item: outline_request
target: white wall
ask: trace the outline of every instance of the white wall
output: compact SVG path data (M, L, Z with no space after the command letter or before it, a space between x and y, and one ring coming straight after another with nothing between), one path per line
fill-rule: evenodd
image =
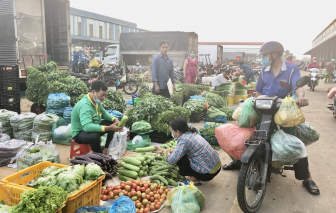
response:
M210 54L210 58L211 64L214 64L217 59L217 45L198 45L198 55L205 54ZM206 61L204 57L204 56L198 58L204 58L203 59L205 64L206 62ZM199 60L202 61L201 59Z

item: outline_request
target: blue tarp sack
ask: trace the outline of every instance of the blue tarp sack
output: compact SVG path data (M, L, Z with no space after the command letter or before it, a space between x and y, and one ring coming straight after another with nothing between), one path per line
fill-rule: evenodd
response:
M63 112L63 116L64 120L68 122L69 123L71 123L71 115L73 108L71 107L66 107Z
M126 105L133 105L133 101L131 100L130 100L126 102Z
M190 96L190 99L202 99L200 100L204 101L204 98L201 96Z
M45 113L50 114L52 114L62 117L64 112L65 108L61 108L57 109L47 108L47 112Z
M206 136L201 136L211 145L219 145L218 142L217 138L209 138Z
M214 126L217 127L223 124L221 123L211 122L207 122L204 124L204 128L210 127Z
M59 109L67 107L71 106L70 105L70 97L68 96L64 93L55 93L57 94L50 93L47 100L47 108L50 109Z
M119 197L116 203L114 203L112 207L109 209L108 213L136 213L136 208L134 202L128 197L123 195Z
M205 121L219 123L226 123L227 121L227 117L224 115L219 115L214 118L210 118L206 113L205 120Z
M106 110L108 113L114 117L118 118L119 120L120 121L124 115L120 112L115 110Z
M98 206L87 206L89 207L84 206L86 207L82 207L75 213L79 213L94 212L98 212L108 210L108 208L106 208Z

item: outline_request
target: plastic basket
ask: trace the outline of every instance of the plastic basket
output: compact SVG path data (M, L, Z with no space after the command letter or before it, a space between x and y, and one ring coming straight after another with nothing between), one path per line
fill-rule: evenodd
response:
M101 192L102 182L106 175L102 175L98 180L93 181L75 193L68 196L68 200L66 205L62 210L63 213L75 213L80 207L85 206L94 206L100 204L100 198ZM3 179L2 178L2 182L9 186L14 186L23 190L28 189L33 189L33 188L22 186L28 183L29 181L36 180L44 169L50 166L56 166L61 168L65 167L69 167L69 165L66 165L48 162L49 161L45 161L40 163L22 170L11 175ZM13 195L12 199L14 199L18 195Z
M228 99L229 106L232 106L234 103L234 97L226 97L227 101Z
M205 110L199 113L191 113L190 118L189 116L190 122L197 122L197 123L205 119L205 116L207 111L205 108Z
M0 92L1 93L0 96L0 105L4 105L15 106L18 104L20 104L20 91L18 90L19 91L4 92Z
M23 192L27 190L27 191L32 190L37 190L35 189L21 186L17 186L10 184L0 183L0 200L4 201L5 204L9 206L14 206L18 204L21 201L20 196ZM54 213L62 213L62 210L66 204L67 201L64 201L63 206L57 209Z
M0 79L0 92L5 92L20 91L20 87L19 78L6 78L4 79Z
M0 79L7 78L19 78L19 69L17 65L13 66L0 66Z
M243 96L235 95L234 98L234 102L235 104L239 104L239 100L241 99L244 100L248 98L248 95Z

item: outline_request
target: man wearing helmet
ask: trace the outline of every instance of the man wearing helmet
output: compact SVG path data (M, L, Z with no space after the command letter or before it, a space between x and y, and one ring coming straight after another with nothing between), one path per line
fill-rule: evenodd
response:
M317 58L315 57L313 57L313 62L309 63L308 68L307 66L307 71L309 71L309 69L313 68L317 68L321 70L320 64L317 62Z
M261 48L257 56L263 56L262 61L264 66L261 71L259 77L258 82L255 89L257 93L256 98L260 95L268 95L277 96L280 98L285 98L292 90L296 88L296 81L301 77L299 68L295 65L285 61L281 57L284 51L283 45L278 42L272 41L270 42L266 42ZM296 179L303 180L303 184L310 193L316 195L321 194L317 186L310 176L309 167L307 158L303 158L293 165L294 170ZM296 101L300 107L309 105L308 99L304 97L305 94L303 88L299 88L295 90L297 97ZM232 161L229 165L224 165L222 169L227 170L239 169L241 165ZM282 130L289 134L295 135L296 127L289 128L282 128Z

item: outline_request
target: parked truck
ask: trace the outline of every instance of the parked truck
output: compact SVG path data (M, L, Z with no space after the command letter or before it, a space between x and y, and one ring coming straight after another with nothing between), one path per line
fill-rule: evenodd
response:
M219 60L222 64L222 60L223 46L219 45L211 45L199 44L198 47L199 52L198 53L199 58L198 60L203 64L214 64L218 57L219 59Z
M69 0L0 0L0 62L0 66L18 66L19 70L20 83L26 83L26 68L30 66L37 66L46 64L49 61L55 61L60 69L69 69L71 61L70 49L71 47L70 22L70 9Z
M128 33L121 33L120 37L120 41L119 45L109 45L105 51L101 55L101 59L102 63L107 65L111 65L124 66L122 65L130 66L134 65L136 60L138 60L142 66L149 66L149 58L154 56L160 53L159 46L160 42L164 40L168 41L169 47L168 55L173 61L175 68L179 68L183 67L184 60L188 57L190 50L194 50L198 53L198 35L193 32L132 32Z

